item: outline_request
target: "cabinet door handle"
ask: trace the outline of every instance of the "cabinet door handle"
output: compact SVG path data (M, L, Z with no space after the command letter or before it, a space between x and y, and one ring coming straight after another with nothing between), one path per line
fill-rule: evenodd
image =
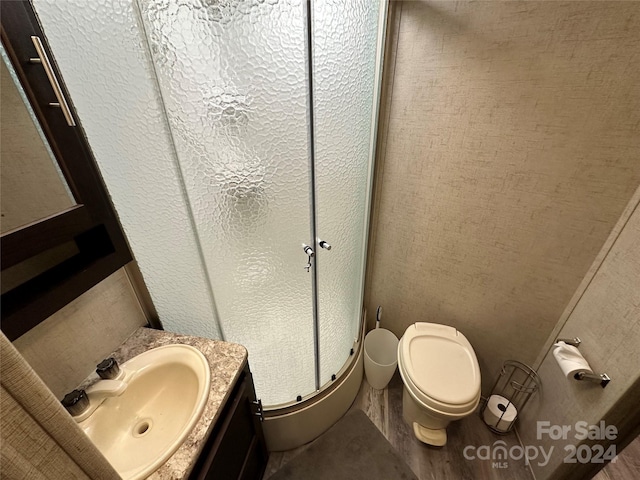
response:
M264 420L263 413L263 408L262 404L261 399L256 400L258 401L251 401L252 404L256 406L256 412L254 412L254 415L259 417L259 420L262 422Z
M40 63L43 67L56 97L58 101L49 103L50 106L60 107L68 125L74 127L76 124L62 90L54 72L41 40L38 36L30 36L36 50L38 57L36 58L30 58L30 63Z

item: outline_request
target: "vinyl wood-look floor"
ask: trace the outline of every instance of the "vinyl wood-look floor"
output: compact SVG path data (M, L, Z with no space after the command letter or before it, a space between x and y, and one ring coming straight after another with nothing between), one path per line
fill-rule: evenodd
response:
M607 464L600 472L593 477L593 480L637 480L640 476L640 437L638 437L633 441L621 452L617 456L615 462Z
M402 418L402 382L397 372L388 388L383 391L373 390L364 379L352 408L362 409L401 455L420 480L434 479L515 480L534 480L524 462L508 461L508 468L493 468L491 461L471 460L464 459L463 450L466 445L478 446L491 445L498 440L506 441L508 447L519 444L514 433L499 437L488 430L479 415L473 415L450 425L448 429L448 444L442 448L429 447L416 440L410 428ZM615 462L608 464L592 480L637 480L640 476L640 436L619 453ZM310 444L285 452L271 452L264 478L266 480L281 467L307 448Z
M496 435L489 430L477 414L453 423L448 428L448 444L441 448L426 446L416 439L411 429L402 419L402 382L397 372L388 386L383 392L372 389L364 379L353 407L363 410L399 453L420 480L462 479L477 480L533 480L532 475L523 462L509 460L506 468L493 468L491 460L466 460L463 455L464 446L471 445L478 447L484 445L492 446L496 440L504 440L508 448L519 443L514 433L507 435ZM296 449L284 452L272 452L264 477L266 480L282 466L308 447L306 445Z

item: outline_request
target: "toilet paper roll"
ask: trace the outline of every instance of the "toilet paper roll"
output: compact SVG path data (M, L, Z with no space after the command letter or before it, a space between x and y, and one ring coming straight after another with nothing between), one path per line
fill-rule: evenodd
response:
M588 363L576 347L569 345L561 341L554 344L553 354L564 375L570 379L574 379L576 373L580 372L593 373L593 372Z
M489 399L483 413L483 417L486 424L499 431L503 432L507 432L517 417L517 409L509 400L499 395L493 394Z

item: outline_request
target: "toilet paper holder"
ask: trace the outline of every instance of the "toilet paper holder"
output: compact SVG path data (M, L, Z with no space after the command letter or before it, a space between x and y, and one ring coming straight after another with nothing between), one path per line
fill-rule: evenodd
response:
M575 337L572 339L566 339L558 338L555 343L562 342L563 342L569 345L571 345L577 348L579 347L582 341L579 337Z
M602 388L605 388L612 379L605 373L601 374L595 374L584 371L574 373L574 379L581 381L588 381L600 384ZM563 342L574 347L578 348L582 342L579 337L575 337L572 339L566 339L558 338L555 342Z
M584 380L589 381L600 384L604 389L611 380L609 376L605 373L601 374L593 374L586 372L578 372L573 376L577 380Z
M489 429L498 434L505 434L511 431L514 427L518 418L530 399L542 386L541 380L534 369L523 363L513 360L506 360L503 365L489 396L485 399L479 413Z

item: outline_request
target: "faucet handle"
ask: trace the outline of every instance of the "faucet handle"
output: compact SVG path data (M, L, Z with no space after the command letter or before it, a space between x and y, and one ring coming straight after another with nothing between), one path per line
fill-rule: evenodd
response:
M81 414L88 409L89 405L89 400L86 394L85 390L78 390L76 389L66 395L61 402L67 411L73 416L77 416Z
M120 372L120 369L117 362L114 357L109 357L98 364L96 368L96 373L103 379L113 379L117 378Z

